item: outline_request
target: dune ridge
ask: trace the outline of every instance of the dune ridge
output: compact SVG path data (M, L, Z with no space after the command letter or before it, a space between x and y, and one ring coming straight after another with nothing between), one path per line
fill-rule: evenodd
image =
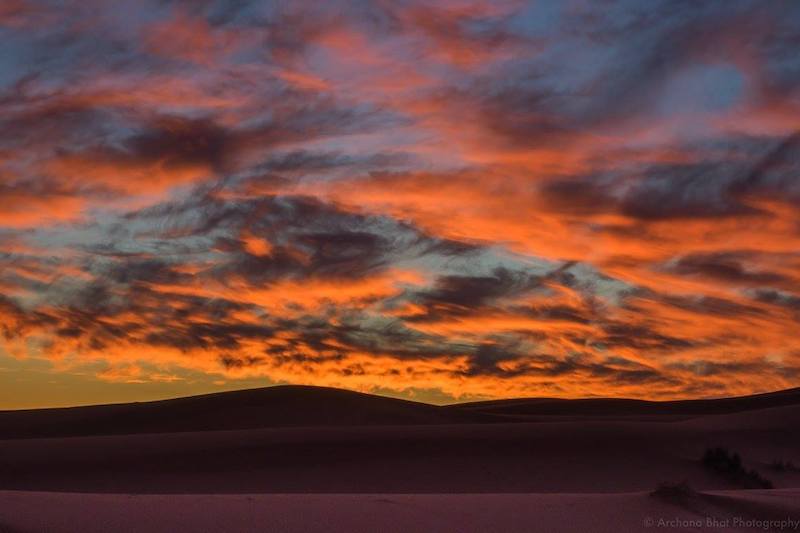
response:
M285 385L148 402L31 410L0 411L0 439L59 437L250 429L274 427L324 427L371 425L425 425L529 422L541 417L552 421L557 416L573 419L577 417L640 417L644 420L662 421L714 414L723 414L800 404L800 388L742 397L707 400L690 400L658 402L632 399L597 398L582 399L528 398L466 403L441 406L338 389L312 386Z

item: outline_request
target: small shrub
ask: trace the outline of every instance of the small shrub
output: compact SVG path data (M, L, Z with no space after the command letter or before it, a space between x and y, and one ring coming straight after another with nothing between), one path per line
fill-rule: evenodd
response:
M741 479L744 487L748 489L771 489L775 487L769 479L765 478L755 470L751 469L746 472Z
M784 472L796 472L800 471L800 468L791 461L781 459L773 460L770 466L773 470Z
M719 472L737 472L742 470L742 466L741 459L738 453L731 454L727 449L720 447L706 449L702 461L706 467Z
M773 488L772 482L762 476L757 471L752 469L748 470L743 467L742 460L738 453L731 453L727 449L720 447L708 448L703 455L702 462L705 467L727 478L731 481L748 489L769 489Z

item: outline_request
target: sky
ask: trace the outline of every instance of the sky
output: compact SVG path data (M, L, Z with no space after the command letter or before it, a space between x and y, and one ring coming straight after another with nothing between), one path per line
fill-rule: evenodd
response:
M519 396L693 398L748 394L797 386L800 367L800 1L596 1L352 0L275 2L242 0L3 0L0 11L0 409L142 400L285 383L332 386L438 403Z

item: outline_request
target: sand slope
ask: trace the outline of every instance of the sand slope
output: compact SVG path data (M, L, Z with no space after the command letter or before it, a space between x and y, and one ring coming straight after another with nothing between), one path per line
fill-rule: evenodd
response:
M153 434L0 440L0 489L102 492L174 493L299 492L620 492L652 490L659 482L689 480L699 489L735 488L726 481L707 472L698 461L706 447L726 446L740 453L748 467L759 469L780 488L800 487L800 472L770 472L769 463L778 458L800 464L800 405L666 422L605 420L537 422L533 423L283 428Z
M179 532L231 533L264 531L293 533L310 532L386 533L427 532L447 533L494 532L509 533L539 531L616 533L646 531L763 531L761 524L780 526L781 520L800 520L800 490L716 492L699 496L687 505L676 505L661 501L645 493L558 495L526 494L384 494L286 495L282 494L200 495L130 495L0 492L0 532L18 532L81 533L130 532L174 533Z

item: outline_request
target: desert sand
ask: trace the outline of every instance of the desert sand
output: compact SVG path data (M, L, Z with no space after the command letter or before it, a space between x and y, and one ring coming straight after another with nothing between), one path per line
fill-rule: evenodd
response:
M320 388L281 387L150 403L0 413L0 531L634 531L654 529L744 531L771 529L793 530L800 517L800 470L776 470L772 463L779 460L800 464L800 392L796 390L738 399L660 403L598 399L576 401L529 399L441 407ZM754 469L773 483L773 490L744 490L737 482L703 467L700 458L707 448L721 445L741 455L745 468ZM672 501L650 495L659 484L687 481L695 492L685 501Z
M726 531L787 530L797 527L799 490L733 491L714 492L701 496L689 506L674 506L650 497L647 493L597 494L247 494L233 495L148 495L0 492L0 512L4 518L0 531L9 532L47 531L53 533L158 532L200 531L210 533L249 531L310 532L327 531L356 533L421 531L462 533L481 532L556 532L701 531Z

